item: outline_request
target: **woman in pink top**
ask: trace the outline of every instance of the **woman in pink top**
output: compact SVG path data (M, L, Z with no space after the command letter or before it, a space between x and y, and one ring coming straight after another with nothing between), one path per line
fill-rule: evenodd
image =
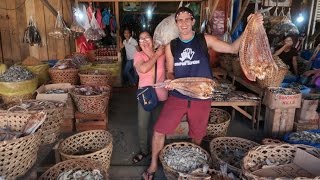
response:
M155 72L155 65L157 62L157 70L156 83L164 82L165 78L165 62L164 47L159 47L156 52L154 50L153 43L151 35L147 32L142 32L139 36L139 44L142 51L135 53L134 58L134 66L139 76L139 80L138 87L150 86L150 85L154 84ZM162 102L166 100L168 94L166 88L157 88L156 91L159 101L161 101L159 106L151 112L145 111L140 103L138 101L138 130L139 136L140 152L133 157L133 162L136 163L141 161L142 159L150 154L150 144L152 135L150 134L153 130L153 125L157 118L162 108L163 103Z

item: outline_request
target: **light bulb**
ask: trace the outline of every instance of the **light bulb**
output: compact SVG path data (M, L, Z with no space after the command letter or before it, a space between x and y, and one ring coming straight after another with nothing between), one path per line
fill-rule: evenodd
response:
M300 23L304 21L304 18L302 14L300 12L299 15L297 19L297 22Z

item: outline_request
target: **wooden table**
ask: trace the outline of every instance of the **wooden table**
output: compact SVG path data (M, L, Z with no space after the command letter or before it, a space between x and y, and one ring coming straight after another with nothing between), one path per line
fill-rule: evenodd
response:
M257 125L257 129L259 129L260 120L263 120L260 118L261 108L261 101L262 101L264 94L264 89L259 87L258 86L255 82L250 83L246 81L242 78L238 76L235 76L232 72L228 72L228 76L232 78L232 83L234 86L235 81L242 85L251 91L258 95L258 96L261 100L260 102L259 100L259 104L257 108L257 114L256 114L258 122Z
M254 124L257 123L257 130L259 126L256 119L256 115L257 107L259 107L261 105L260 101L256 100L245 100L241 101L212 101L210 105L215 107L218 106L230 106L234 109L232 109L232 113L231 120L233 120L235 115L235 110L236 110L248 118L251 119L252 123L252 129L254 129ZM241 108L241 106L248 107L253 107L253 113L252 115L248 113L248 112Z

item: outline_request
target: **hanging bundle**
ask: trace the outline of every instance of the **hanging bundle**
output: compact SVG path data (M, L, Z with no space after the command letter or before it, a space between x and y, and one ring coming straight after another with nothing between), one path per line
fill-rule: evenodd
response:
M290 17L289 17L284 13L284 9L282 8L281 12L279 14L276 19L277 19L277 21L271 22L271 29L269 32L269 34L278 35L283 35L285 36L289 34L299 34L299 31L295 24L292 23L291 18L290 11L289 14Z
M77 20L81 18L79 17L81 13L80 9L77 2L76 1L75 7L73 9L73 22L70 28L70 30L76 34L78 33L82 33L86 30L80 25L80 22L77 22L79 21Z
M54 38L61 39L63 39L69 36L70 34L70 30L65 24L59 11L58 10L58 14L56 20L54 29L48 33L48 35Z
M41 37L39 32L35 25L34 21L32 17L31 15L29 21L28 26L25 30L23 40L24 43L27 43L31 45L32 46L36 44L36 45L41 46Z
M84 36L85 36L87 40L95 40L93 41L99 40L106 36L105 32L100 27L94 15L94 13L91 20L91 27L84 32Z

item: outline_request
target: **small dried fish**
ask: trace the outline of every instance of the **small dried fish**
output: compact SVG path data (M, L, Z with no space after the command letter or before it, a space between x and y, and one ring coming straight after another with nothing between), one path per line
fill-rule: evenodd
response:
M200 168L204 166L207 166L208 160L208 159L207 155L198 148L192 147L193 148L187 147L177 147L179 148L172 149L165 154L164 159L167 165L176 170L183 173L190 173L194 170L198 168Z
M52 90L48 90L44 93L47 94L61 94L68 93L68 90L64 89L50 89Z
M37 110L52 109L58 107L63 107L65 103L53 101L41 100L27 100L18 103L14 103L10 104L7 106L8 110L13 111L21 111L21 109L25 110L29 110L30 111L34 110L39 111Z
M5 141L15 139L21 137L23 133L21 132L16 131L12 130L8 127L4 127L6 128L0 128L0 141Z
M98 169L93 169L92 171L88 170L72 170L66 171L62 173L60 173L57 179L58 180L92 180L102 180L104 179L101 173Z
M275 88L269 89L270 92L275 94L288 95L293 95L301 93L297 90L295 89L286 88L283 88L279 87L281 88Z
M104 93L108 90L104 87L102 86L97 87L91 86L77 86L74 90L73 92L76 94L88 96L97 95L99 95Z
M0 76L0 81L3 82L16 82L28 80L32 79L36 76L33 73L24 67L23 66L15 65L17 66L12 66L6 71L1 75Z
M300 141L307 142L314 144L320 144L320 133L304 131L299 132L291 133L289 136L289 141L292 142L296 142Z

